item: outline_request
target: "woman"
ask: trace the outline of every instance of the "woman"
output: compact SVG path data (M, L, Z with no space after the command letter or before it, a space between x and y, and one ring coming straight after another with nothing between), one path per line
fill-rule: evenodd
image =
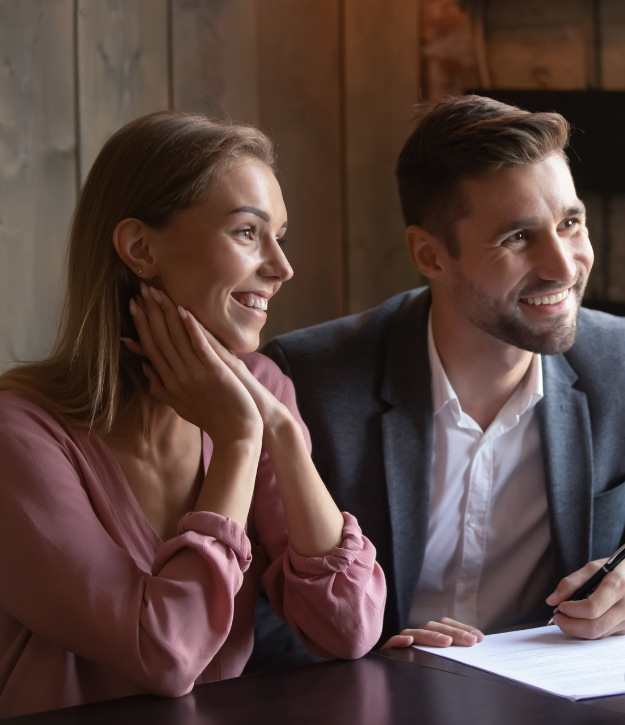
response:
M0 378L0 622L0 716L10 716L143 692L172 696L186 694L196 683L240 675L252 648L254 600L262 583L273 605L311 651L327 657L359 658L380 636L385 595L384 579L372 546L349 514L340 514L311 463L308 433L298 414L292 384L271 361L255 352L270 299L293 273L283 253L286 216L269 139L253 128L211 123L201 116L169 112L138 119L117 132L100 152L81 194L70 234L68 289L64 324L53 354L45 361L18 366Z

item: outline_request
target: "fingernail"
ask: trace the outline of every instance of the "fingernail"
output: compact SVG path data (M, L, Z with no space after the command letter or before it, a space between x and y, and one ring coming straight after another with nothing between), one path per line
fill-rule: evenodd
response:
M125 343L130 343L134 342L131 338L125 337L120 337L120 341L124 342Z
M462 636L465 641L472 642L478 638L474 635L468 632L464 632Z
M131 298L129 304L129 309L132 316L136 315L137 311L137 306L135 300Z
M546 600L548 602L551 600L553 600L559 596L559 591L557 590L550 595L549 596Z
M154 300L159 304L163 301L160 294L155 288L151 287L150 288L150 292Z
M451 639L452 638L448 636L443 634L438 634L436 640L442 644L447 644Z
M471 629L471 634L472 634L478 639L480 635L480 632L474 629L472 631Z
M146 284L142 281L140 283L140 290L143 297L146 298L148 297L148 289Z
M180 315L183 320L186 320L188 315L187 311L181 306L178 306L178 310Z

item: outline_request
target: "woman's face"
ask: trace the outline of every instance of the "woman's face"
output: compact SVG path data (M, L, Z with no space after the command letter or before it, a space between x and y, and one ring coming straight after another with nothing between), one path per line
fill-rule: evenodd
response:
M157 279L147 281L164 290L176 304L188 310L232 352L251 352L259 346L259 333L267 318L267 310L272 297L293 273L282 249L287 223L286 211L280 187L272 171L256 158L245 158L237 162L222 176L203 203L178 213L163 230L148 230L150 253L155 263Z

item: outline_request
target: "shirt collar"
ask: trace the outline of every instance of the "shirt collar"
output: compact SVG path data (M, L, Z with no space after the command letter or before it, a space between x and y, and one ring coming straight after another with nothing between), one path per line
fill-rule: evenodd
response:
M509 425L516 423L522 414L536 405L544 395L542 362L540 355L534 354L527 373L511 397L498 414L496 420L504 418L509 419ZM431 379L433 399L433 410L435 416L447 403L451 408L457 421L464 416L459 400L448 378L441 361L434 341L432 327L432 314L430 309L428 320L428 349L431 371Z

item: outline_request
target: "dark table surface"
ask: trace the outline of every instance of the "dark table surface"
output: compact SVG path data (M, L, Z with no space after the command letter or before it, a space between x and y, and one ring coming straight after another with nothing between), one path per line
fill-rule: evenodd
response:
M571 702L440 657L412 649L373 653L357 661L333 661L272 673L253 675L197 686L191 694L177 699L163 699L151 696L138 696L4 720L2 724L37 725L200 725L282 724L315 725L401 725L406 722L427 725L511 725L522 724L541 725L607 723L625 723L625 696Z

